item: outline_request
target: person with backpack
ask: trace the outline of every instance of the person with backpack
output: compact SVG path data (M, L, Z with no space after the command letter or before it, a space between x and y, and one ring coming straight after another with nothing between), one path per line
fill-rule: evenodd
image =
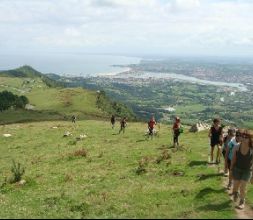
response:
M214 152L216 145L218 149L217 150L216 164L219 164L221 159L221 148L223 140L223 128L221 127L221 123L220 119L214 119L213 121L213 125L210 130L208 135L210 139L211 151L211 163L213 163L214 159Z
M149 135L149 137L153 138L155 126L156 125L156 121L154 116L153 115L148 123Z
M235 140L235 138L236 130L232 128L228 129L228 131L227 136L226 134L223 140L223 145L222 154L224 158L224 172L225 176L228 176L228 168L226 159L227 153L227 149L228 145L230 142L231 141Z
M116 128L115 127L116 120L115 115L112 115L111 120L112 129Z
M246 190L248 182L251 181L252 183L252 178L253 156L253 132L248 130L240 130L238 133L239 138L240 142L239 146L234 150L233 158L231 168L233 171L233 182L234 180L233 192L234 202L237 202L240 197L240 201L239 204L237 208L242 209L246 208L245 207ZM240 190L240 195L239 193Z
M226 144L226 148L225 153L226 151L225 158L225 167L229 172L229 182L227 188L229 190L231 189L232 185L232 175L231 164L233 157L233 155L234 151L239 144L239 132L235 133L235 130L233 129L231 129L227 132L229 132L229 137L227 138L231 140Z
M122 131L124 135L125 132L125 129L127 125L127 119L125 116L120 122L120 128L119 135Z
M173 146L176 147L176 144L178 148L179 146L179 137L182 132L181 120L178 116L177 118L176 116L175 121L172 128L173 134Z

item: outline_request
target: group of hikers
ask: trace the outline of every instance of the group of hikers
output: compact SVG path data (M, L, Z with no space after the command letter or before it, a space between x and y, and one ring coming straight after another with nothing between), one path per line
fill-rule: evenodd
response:
M173 146L175 147L179 147L179 137L182 132L183 134L183 129L181 125L181 121L179 117L176 117L172 128L173 134ZM153 137L156 133L155 127L157 124L157 123L154 116L152 116L150 120L147 124L148 126L148 130L147 135L153 139ZM119 135L121 132L125 133L125 129L127 125L127 118L125 117L120 120L120 126ZM112 115L111 120L112 129L115 129L116 119L115 115Z
M181 121L179 117L176 117L172 128L173 134L173 145L174 147L179 146L179 137L182 132L183 134L183 129L181 125ZM153 138L156 132L155 127L157 124L157 123L154 116L153 115L148 123L148 136L152 138ZM127 126L127 119L128 118L124 117L120 120L120 127L119 134L121 134L121 132L125 133L125 130ZM112 127L112 129L115 129L116 120L116 116L114 115L112 115L110 120ZM72 115L71 119L72 123L76 124L77 117L74 115Z
M214 119L213 124L209 132L209 136L211 144L211 150L210 163L220 164L222 155L223 155L224 159L224 175L228 178L228 182L227 189L230 190L232 189L232 193L233 199L236 204L239 201L237 208L241 209L245 209L245 201L247 184L250 182L252 183L253 151L253 135L252 131L243 129L229 128L225 134L225 130L221 123L221 119ZM214 160L214 151L217 146L217 154L215 162Z
M236 203L239 201L237 208L241 209L245 209L245 201L247 184L250 182L253 183L252 173L253 163L253 132L249 130L239 129L234 128L224 129L220 119L214 119L208 135L210 139L210 143L211 149L210 154L209 163L214 164L220 164L222 155L223 155L224 159L224 175L228 178L228 182L227 189L230 190L232 189L232 194L234 202ZM173 147L179 147L179 137L183 132L183 126L181 125L181 121L179 117L175 117L175 119L172 127L173 139ZM153 115L150 120L147 124L148 126L148 130L147 135L152 138L156 132L155 127L157 123ZM120 121L120 127L119 134L124 133L127 126L127 118L123 117ZM112 129L115 129L116 119L115 115L112 115L111 120ZM214 153L216 147L217 149L216 159L214 161ZM72 122L75 123L76 121L76 117L72 116Z
M242 209L241 210L245 208L245 201L247 184L251 182L253 183L252 173L253 163L253 132L249 130L232 128L224 129L224 125L223 127L220 119L214 119L208 135L210 139L211 150L210 155L210 163L215 164L220 164L222 155L223 155L224 159L224 175L228 178L228 182L227 189L230 190L232 189L232 193L233 199L236 204L239 201L237 208ZM179 147L179 137L183 132L183 128L179 117L175 117L175 119L172 127L173 139L173 147ZM155 127L157 123L153 115L148 123L148 136L153 137L155 133ZM127 118L123 118L120 122L120 129L119 133L124 132L127 124L126 122ZM115 116L112 116L111 121L113 128L114 128L116 120L115 121ZM214 151L217 146L217 154L215 162L214 160Z

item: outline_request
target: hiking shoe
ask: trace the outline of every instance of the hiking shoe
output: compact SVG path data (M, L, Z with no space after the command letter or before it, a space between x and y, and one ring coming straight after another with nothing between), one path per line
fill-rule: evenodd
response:
M238 201L239 197L239 193L238 192L234 192L233 195L233 199L235 203Z
M239 204L238 209L243 210L245 207L245 199L241 199Z

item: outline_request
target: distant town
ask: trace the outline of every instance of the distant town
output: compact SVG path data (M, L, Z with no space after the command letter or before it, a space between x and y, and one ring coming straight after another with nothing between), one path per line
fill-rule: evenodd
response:
M249 126L253 126L253 71L253 64L215 63L194 61L188 62L179 60L177 61L163 60L147 61L143 60L140 64L121 66L130 68L130 70L117 74L108 74L97 77L76 77L72 78L68 77L63 77L58 80L65 83L70 86L81 86L89 89L98 90L104 90L107 95L116 100L124 103L131 107L136 115L144 120L150 117L151 114L155 114L159 120L166 122L170 121L176 115L180 115L186 123L191 124L200 121L206 121L216 116L223 118L225 123Z

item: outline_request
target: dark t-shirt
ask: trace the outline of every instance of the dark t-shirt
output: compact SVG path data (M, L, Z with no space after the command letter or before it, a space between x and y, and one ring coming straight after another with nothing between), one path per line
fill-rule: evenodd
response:
M253 157L252 150L249 149L248 153L245 155L244 156L241 152L241 150L240 147L236 153L236 159L237 157L236 163L236 167L243 170L252 170L253 162Z
M222 127L219 127L218 131L215 127L211 127L211 141L212 145L215 144L221 144L220 142L220 138L222 134L222 129L223 131Z

